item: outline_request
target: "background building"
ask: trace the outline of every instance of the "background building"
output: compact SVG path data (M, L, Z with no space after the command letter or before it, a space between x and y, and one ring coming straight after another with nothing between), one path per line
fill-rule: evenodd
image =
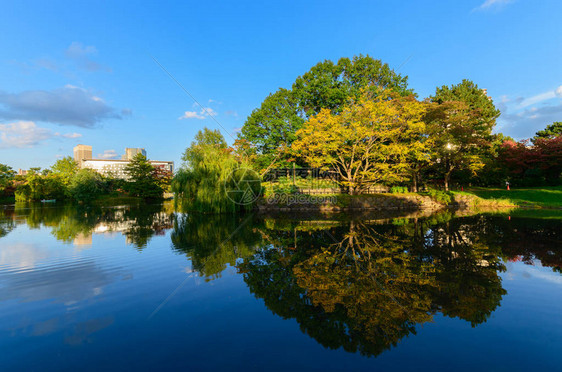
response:
M92 146L88 145L82 145L80 144L74 147L74 159L78 164L81 169L82 167L82 162L85 160L91 160L92 158Z
M144 148L127 148L125 149L125 153L122 157L122 160L132 160L137 154L141 154L145 156L146 158L146 152Z
M86 145L77 145L74 149L74 159L78 164L80 168L87 168L92 169L105 176L123 179L127 179L128 177L125 171L125 168L132 159L138 154L146 156L146 152L144 148L126 148L122 159L93 159L92 154L92 146ZM173 173L174 169L174 163L171 161L162 161L148 160L155 167Z

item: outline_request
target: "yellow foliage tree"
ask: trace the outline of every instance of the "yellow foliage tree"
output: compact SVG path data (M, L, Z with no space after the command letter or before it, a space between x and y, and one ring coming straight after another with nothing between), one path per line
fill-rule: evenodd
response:
M365 91L358 101L346 106L341 113L336 114L324 109L317 115L309 119L297 133L297 139L292 145L292 152L297 156L302 158L313 167L331 168L337 171L340 177L342 186L346 187L350 194L354 194L376 183L394 183L406 181L411 175L415 164L414 159L423 159L428 147L425 134L425 125L422 119L427 105L416 100L413 96L401 97L390 91L384 90L375 94L371 91Z

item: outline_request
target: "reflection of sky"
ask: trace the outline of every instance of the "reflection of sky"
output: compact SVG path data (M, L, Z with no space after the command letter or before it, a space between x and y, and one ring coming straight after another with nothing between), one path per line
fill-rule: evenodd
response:
M518 280L542 281L558 285L562 285L562 276L559 272L554 272L552 268L542 266L539 260L534 260L532 265L521 262L506 262L507 271L504 275L504 278L511 281Z
M26 243L19 242L21 243L3 244L0 250L0 265L2 268L19 269L33 269L39 262L44 261L52 257L57 252L52 252L47 248L38 244Z
M79 259L70 261L59 261L52 265L45 266L31 271L18 272L1 276L0 301L15 300L27 302L49 300L70 305L100 294L104 286L111 282L111 278L115 273L104 270L91 260L83 260Z
M29 229L25 225L21 225L0 241L0 305L4 311L0 315L0 329L9 330L14 334L24 334L36 336L43 336L51 334L62 327L68 327L76 321L76 317L91 299L98 298L103 295L106 287L124 275L121 268L99 262L98 255L85 252L83 246L73 246L57 241L50 233L51 228ZM75 344L86 338L87 334L108 326L107 320L103 320L103 326L95 323L93 319L87 319L83 327L66 335L69 343Z

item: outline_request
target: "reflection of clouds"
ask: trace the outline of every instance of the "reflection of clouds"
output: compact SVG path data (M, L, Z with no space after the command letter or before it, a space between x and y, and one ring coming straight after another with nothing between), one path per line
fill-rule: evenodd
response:
M537 269L537 268L532 266L528 266L525 271L522 275L527 278L536 278L550 282L555 284L562 285L562 277L560 274L550 271L551 272L546 272L542 270Z
M27 243L13 243L0 248L0 266L21 269L28 269L33 268L40 262L50 258L53 256L53 252L50 250L35 244Z
M562 285L562 277L558 272L553 272L550 268L546 268L540 264L540 261L534 260L532 265L525 263L520 262L514 263L509 262L506 266L507 268L507 272L505 276L508 280L515 280L519 278L526 279L537 279L560 285Z
M96 332L97 332L108 327L115 322L113 316L107 316L107 317L95 319L91 319L80 323L78 323L74 326L73 333L65 337L64 343L72 345L78 345L83 343L89 340L89 336Z
M39 322L34 324L33 327L33 335L36 336L40 336L50 334L56 331L59 324L59 319L57 318L52 318L45 321Z
M67 317L52 318L31 325L32 333L33 336L43 336L51 334L65 328L69 330L65 332L64 343L71 345L78 345L88 341L92 334L108 327L114 323L114 316L105 316L107 317L91 319L73 324L71 319Z
M48 266L25 272L7 273L0 277L0 301L15 300L26 302L49 300L70 305L96 296L103 292L101 288L112 282L112 277L116 275L116 269L105 270L92 261L79 260L74 262L56 262L56 266Z

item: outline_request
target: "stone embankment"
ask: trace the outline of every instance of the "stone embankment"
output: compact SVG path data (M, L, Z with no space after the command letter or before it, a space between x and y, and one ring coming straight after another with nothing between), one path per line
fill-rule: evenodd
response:
M453 194L450 201L437 201L429 196L417 194L394 194L382 193L380 194L356 195L285 195L281 197L265 199L260 200L257 205L258 210L264 212L274 211L285 212L329 212L348 211L352 212L373 210L377 211L436 211L447 208L462 209L516 207L503 201L485 200L469 194Z

